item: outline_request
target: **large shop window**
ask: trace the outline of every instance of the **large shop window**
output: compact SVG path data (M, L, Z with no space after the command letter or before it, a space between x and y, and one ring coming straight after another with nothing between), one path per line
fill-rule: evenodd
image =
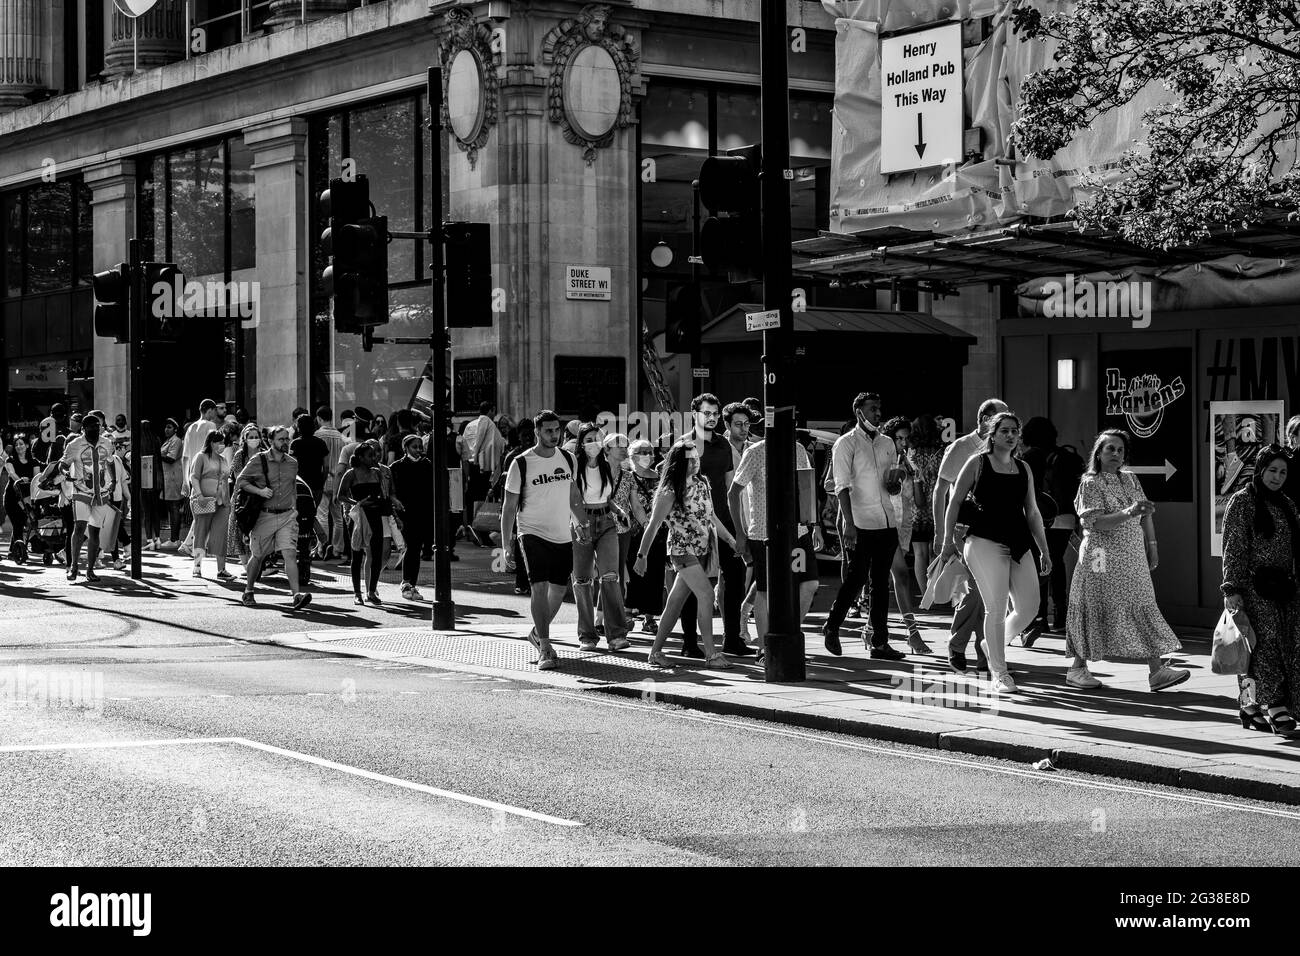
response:
M143 159L139 164L138 223L145 258L177 263L187 282L230 284L227 288L244 289L257 279L256 210L252 154L239 135L212 142L191 145ZM200 400L210 397L245 406L256 414L256 328L245 328L238 315L223 318L199 319L188 322L178 343L150 347L145 404L152 420L193 418ZM257 321L276 321L278 317L258 315Z
M93 344L89 279L92 268L92 223L90 190L78 179L36 185L0 195L0 244L5 252L0 267L0 308L4 318L0 331L6 400L2 415L10 427L33 429L54 402L70 402L85 411L90 405L93 383Z
M359 335L336 332L320 277L328 262L319 240L326 226L316 197L343 171L344 159L353 161L357 174L366 175L376 213L388 217L391 231L423 231L428 228L431 184L428 166L428 131L424 125L424 96L411 95L313 118L310 125L311 227L312 255L311 404L329 404L337 412L360 405L385 416L411 403L431 354L425 345L375 345L372 352L363 352ZM378 336L427 338L431 328L430 294L425 267L427 252L426 243L395 239L389 246L389 322L375 331Z
M653 81L640 108L640 161L652 160L653 178L641 184L640 235L640 263L643 322L653 336L665 331L668 296L692 277L689 263L694 237L692 185L706 156L760 143L761 119L758 90L750 88L675 84ZM809 94L790 95L790 153L795 176L791 196L792 234L794 239L813 237L828 205L831 98ZM701 266L704 295L710 315L719 315L740 301L761 301L760 283L728 284L726 276L712 276ZM701 223L710 213L700 208Z

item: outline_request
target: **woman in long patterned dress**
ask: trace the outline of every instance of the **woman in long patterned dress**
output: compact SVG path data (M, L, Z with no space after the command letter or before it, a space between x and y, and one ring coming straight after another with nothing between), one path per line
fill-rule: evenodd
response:
M1240 681L1240 717L1243 726L1290 736L1298 725L1293 714L1300 691L1300 599L1296 592L1296 549L1300 542L1300 517L1284 490L1291 461L1287 451L1272 445L1260 453L1250 485L1231 496L1225 511L1223 533L1223 580L1224 606L1228 611L1244 610L1255 634L1257 643L1251 655L1248 675Z
M1068 685L1088 690L1102 686L1088 671L1087 661L1145 661L1150 668L1149 685L1154 692L1185 682L1191 673L1164 665L1162 657L1180 650L1182 645L1157 608L1151 572L1159 564L1153 517L1155 507L1146 499L1136 475L1122 470L1130 440L1123 430L1108 429L1098 434L1074 504L1084 532L1069 599L1066 654L1074 658L1066 677Z

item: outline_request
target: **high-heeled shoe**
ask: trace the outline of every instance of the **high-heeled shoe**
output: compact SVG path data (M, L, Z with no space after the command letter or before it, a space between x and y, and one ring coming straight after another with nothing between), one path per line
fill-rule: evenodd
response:
M1265 716L1260 709L1257 707L1252 710L1247 710L1243 709L1239 710L1239 718L1244 729L1250 729L1262 732L1271 732L1272 729Z
M1294 717L1284 708L1279 708L1275 711L1271 710L1263 713L1273 733L1282 736L1291 736L1295 734L1297 727L1297 723Z

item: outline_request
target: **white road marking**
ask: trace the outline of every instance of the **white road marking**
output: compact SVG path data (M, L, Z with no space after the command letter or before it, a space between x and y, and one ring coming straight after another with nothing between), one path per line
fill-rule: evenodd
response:
M450 800L469 804L557 826L570 827L583 827L581 822L552 816L498 802L454 792L370 771L318 757L243 738L184 738L178 739L13 745L0 746L0 754L12 753L47 752L203 744L233 744L288 758L374 781Z
M915 753L847 740L838 740L812 733L753 725L738 719L673 710L657 705L607 699L587 694L539 689L528 692L547 696L586 701L604 706L650 712L700 722L716 724L735 729L820 743L831 746L893 757L948 765L1090 789L1133 794L1169 801L1299 820L1300 812L1264 806L1256 807L1223 800L1168 793L1137 786L1089 781L1070 776L1062 776L1060 770L1051 773L987 765L971 760L928 753Z

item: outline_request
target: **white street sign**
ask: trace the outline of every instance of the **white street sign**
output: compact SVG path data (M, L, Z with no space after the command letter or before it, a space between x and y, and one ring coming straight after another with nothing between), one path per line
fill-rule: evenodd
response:
M566 298L573 300L588 300L611 301L611 268L605 267L568 265L566 269Z
M692 370L692 374L694 378L708 378L710 373L708 367L694 367Z
M882 102L881 131L881 174L932 167L960 161L962 155L964 122L962 36L961 23L953 22L929 29L881 38Z
M746 313L746 329L751 332L779 328L780 324L780 310L770 310L756 313Z

